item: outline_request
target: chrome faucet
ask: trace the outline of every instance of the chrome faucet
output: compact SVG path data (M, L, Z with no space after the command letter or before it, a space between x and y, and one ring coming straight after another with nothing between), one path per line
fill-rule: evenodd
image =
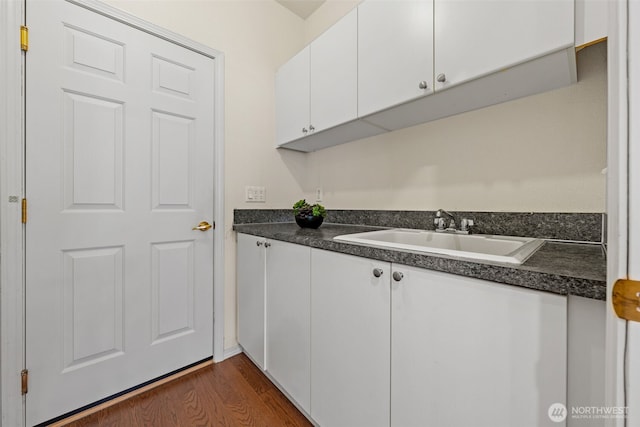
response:
M458 230L456 227L456 221L454 215L447 211L439 208L436 212L436 216L434 219L434 224L437 232L446 232L455 233L470 234L470 227L474 225L474 221L470 219L463 218L461 221L461 228ZM447 227L446 219L450 220Z
M436 231L452 231L456 230L456 226L455 217L450 213L443 209L439 209L436 212L436 217L434 220L434 224L436 227ZM449 220L448 226L447 227L444 216Z

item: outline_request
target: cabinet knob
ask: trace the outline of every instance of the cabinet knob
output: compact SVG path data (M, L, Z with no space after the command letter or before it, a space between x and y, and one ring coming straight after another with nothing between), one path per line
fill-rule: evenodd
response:
M396 271L392 274L393 279L398 282L402 280L404 275L403 274L402 272Z
M271 243L267 242L266 243L265 241L264 246L267 248L271 246Z
M445 74L441 73L437 75L437 81L443 83L446 81L446 77Z
M260 241L256 241L256 246L260 247L261 246L262 246L264 242Z
M312 125L310 125L309 128L310 132L314 132L315 131L315 127Z
M428 87L427 82L425 81L421 81L419 84L419 89L427 89Z
M373 271L373 275L377 278L381 277L383 273L383 270L379 268L374 268Z
M308 132L308 129L307 131L306 127L303 127L302 129L302 133L305 134L309 133Z

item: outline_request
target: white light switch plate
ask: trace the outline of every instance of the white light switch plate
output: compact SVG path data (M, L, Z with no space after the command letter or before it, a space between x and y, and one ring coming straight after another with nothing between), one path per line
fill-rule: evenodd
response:
M257 186L245 186L245 202L257 202L262 203L266 202L266 191L265 187Z

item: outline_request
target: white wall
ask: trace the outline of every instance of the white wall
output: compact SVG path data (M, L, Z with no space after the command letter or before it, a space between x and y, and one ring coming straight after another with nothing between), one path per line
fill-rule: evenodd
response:
M235 236L231 230L233 208L286 208L302 197L313 200L316 186L324 188L324 205L330 209L429 209L515 211L604 212L605 176L600 173L606 164L606 52L603 44L585 49L579 53L579 83L566 88L308 154L274 149L274 76L276 69L305 45L357 5L359 1L329 0L305 22L272 0L129 1L107 0L110 4L224 52L226 61L226 228L225 349L236 345ZM261 185L267 188L267 202L263 204L244 203L245 185Z

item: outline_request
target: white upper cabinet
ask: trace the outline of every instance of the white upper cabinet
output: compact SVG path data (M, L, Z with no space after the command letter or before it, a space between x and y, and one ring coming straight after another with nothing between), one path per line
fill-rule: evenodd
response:
M310 79L309 68L310 48L306 47L281 67L276 75L276 139L279 144L300 138L309 132L309 101Z
M511 0L507 1L493 0L482 1L472 0L435 0L434 13L434 31L436 91L493 73L514 65L526 62L574 45L574 0L541 1L537 0Z
M590 39L603 32L597 21L599 0L580 0L582 17L575 15L573 0L366 0L323 34L278 71L276 79L277 146L308 152L389 131L403 128L572 84L577 80L575 50L576 33ZM574 15L581 27L574 31Z
M357 106L358 70L357 57L358 42L357 37L357 9L354 9L310 44L310 127L312 132L318 132L349 121L356 119L358 115Z
M362 116L433 93L433 1L365 1L358 6L358 114Z
M276 77L276 141L278 146L306 152L381 133L386 131L372 124L358 120L358 47L357 20L358 10L354 9L278 70Z

